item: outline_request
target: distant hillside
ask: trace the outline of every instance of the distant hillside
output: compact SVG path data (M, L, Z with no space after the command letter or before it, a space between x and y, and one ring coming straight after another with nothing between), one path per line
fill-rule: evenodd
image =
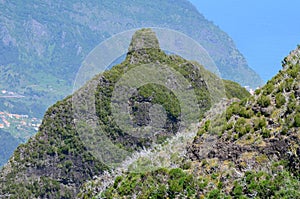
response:
M13 152L20 143L20 141L13 137L11 134L0 129L0 147L1 145L0 154L0 166L5 164L11 156L13 153Z
M188 90L193 90L196 97L195 103L199 106L199 113L194 110L187 113L189 117L196 117L197 122L212 105L213 101L210 96L207 84L212 83L217 88L223 83L217 76L204 69L200 64L188 61L176 55L167 55L159 47L159 43L154 32L149 29L142 29L134 35L125 61L96 76L83 87L73 94L49 108L45 115L39 132L25 144L19 146L8 163L1 172L1 185L0 196L7 195L13 198L74 198L83 183L110 169L102 162L93 149L103 150L105 155L101 158L119 158L123 160L133 152L149 147L155 143L161 143L175 134L178 130L183 111L173 91L178 86L175 80L171 90L162 85L170 83L168 78L161 84L147 84L141 87L125 102L129 105L130 113L135 125L141 127L146 126L150 122L149 118L150 110L153 104L160 104L166 111L166 123L149 137L140 137L119 127L112 113L111 103L115 103L112 97L114 88L126 72L134 70L142 66L152 67L152 63L166 66L182 75L188 81ZM230 81L226 81L224 85L226 89L226 95L242 99L250 95L245 89ZM127 152L123 154L115 150L108 150L106 142L112 142L111 146ZM96 108L96 115L92 114L92 107ZM88 142L84 142L85 135L89 138ZM142 70L144 76L146 70ZM208 80L204 81L205 76Z
M300 46L283 60L283 69L262 88L256 91L255 95L244 99L238 102L228 101L223 102L206 114L206 118L201 122L192 142L186 145L186 151L182 154L176 153L176 147L172 148L173 145L177 146L182 139L175 139L161 148L157 147L151 152L146 151L131 164L127 164L119 174L108 174L100 176L93 181L87 182L83 187L78 197L127 198L135 197L140 198L300 198L300 192L300 56ZM151 164L144 166L146 162L155 165L171 165L168 167L149 169ZM146 169L139 172L130 172L130 168L137 166ZM226 103L232 103L225 111L221 111ZM159 162L168 161L168 164ZM108 179L106 183L103 179Z

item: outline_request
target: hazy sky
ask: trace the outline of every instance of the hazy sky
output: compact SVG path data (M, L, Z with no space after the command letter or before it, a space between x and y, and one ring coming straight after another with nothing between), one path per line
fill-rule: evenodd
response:
M300 43L300 0L222 0L190 0L207 19L214 22L214 24L218 26L232 38L240 51L246 58L250 67L257 71L265 81L274 76L281 68L281 62L284 57Z

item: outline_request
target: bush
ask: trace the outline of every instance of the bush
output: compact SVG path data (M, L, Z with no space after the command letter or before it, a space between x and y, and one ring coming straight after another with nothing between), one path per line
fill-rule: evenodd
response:
M256 91L255 89L255 94L258 95L261 93L261 89L257 89Z
M229 122L231 123L227 123L226 126L226 130L229 130L233 128L234 124L233 122Z
M199 137L206 133L206 131L202 128L200 128L197 133L197 137L198 135Z
M252 127L250 124L246 124L245 127L247 133L249 133L251 131Z
M292 90L292 87L294 80L293 78L290 78L286 80L285 83L285 87L284 85L285 90L289 92L290 91Z
M262 130L262 137L265 138L270 138L271 136L271 131L268 129L264 127Z
M278 93L275 97L276 103L276 107L279 108L285 104L286 103L286 99L285 99L284 95L283 95L280 93Z
M292 69L291 69L287 71L289 75L293 78L296 78L298 74L299 70L299 65L297 65L297 66Z
M225 115L226 116L226 120L229 121L233 114L232 108L230 107L231 108L227 108Z
M102 194L103 198L133 198L134 195L138 198L194 198L196 192L198 193L205 188L208 184L209 180L206 178L196 178L192 175L185 172L179 168L170 169L163 168L154 171L141 173L129 173L121 177L117 177L113 185L107 188Z
M294 127L300 127L300 113L297 113L294 119Z
M248 110L244 107L240 109L239 117L240 116L246 118L251 118L254 114L254 112L250 109Z
M258 130L264 128L262 127L266 127L267 123L266 124L266 119L264 118L258 118L254 120L254 130Z
M204 125L204 130L207 132L209 129L211 122L210 120L207 120Z
M274 89L274 86L272 81L270 80L264 88L263 94L266 95L268 95L272 93Z
M271 103L270 97L262 95L262 96L259 97L257 101L257 102L260 106L266 108L264 107L268 107Z
M221 198L221 194L220 190L216 189L213 190L208 194L207 198L210 199L214 199Z
M246 134L247 132L246 126L248 126L244 124L246 124L246 120L243 118L239 118L236 123L235 126L235 132L239 133L238 134L238 138L239 138Z
M246 124L246 120L243 118L239 118L236 123L237 126L244 126L242 125Z
M233 189L233 196L236 198L240 198L243 194L243 188L240 184L239 185L236 181Z
M294 109L295 111L296 106L296 102L294 101L290 101L287 106L287 113L293 113Z

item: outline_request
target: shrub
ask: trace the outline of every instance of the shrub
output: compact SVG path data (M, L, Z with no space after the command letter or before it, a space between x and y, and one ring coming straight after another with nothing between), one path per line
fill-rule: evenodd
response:
M293 78L290 78L286 80L284 88L285 88L285 90L289 92L290 91L291 91L294 80Z
M267 138L271 137L271 133L270 130L264 127L263 126L262 132L262 136L263 138Z
M233 128L234 124L233 122L229 122L231 123L227 123L226 126L226 130L229 130Z
M294 119L294 127L300 127L300 113L297 113Z
M258 95L261 93L261 89L257 89L256 91L255 89L255 94Z
M207 120L204 125L204 130L207 131L208 131L210 126L211 122L210 120Z
M243 118L239 118L236 123L237 126L244 126L242 125L246 124L246 120Z
M240 108L238 115L245 118L251 118L254 114L254 113L251 109L247 110L245 107L241 107L243 108Z
M294 101L290 101L287 106L287 113L293 113L294 109L295 111L296 106L296 102Z
M285 127L282 127L282 129L280 133L282 135L286 135L288 132L289 128L287 126L283 126Z
M296 68L294 69L292 69L288 70L288 74L293 78L296 78L298 74L298 72Z
M280 83L278 87L276 92L279 93L284 91L284 86L285 88L284 84L285 85L283 81L282 83Z
M292 69L290 69L287 71L289 75L293 78L296 78L298 74L299 69L299 65L298 65Z
M257 101L258 104L262 107L268 107L271 103L270 97L262 95L262 96L259 97Z
M246 126L248 126L244 124L246 124L246 120L243 118L239 118L236 123L235 126L235 130L234 128L235 132L239 133L238 134L238 138L239 138L246 134L247 132Z
M274 89L274 86L272 81L270 80L264 88L263 94L266 95L267 95L271 94Z
M215 199L224 198L224 196L219 189L215 189L210 192L209 193L207 197L209 199Z
M251 131L252 127L250 124L246 124L245 127L247 133L249 133Z
M232 108L231 107L227 109L225 114L227 122L228 121L229 121L233 114Z
M254 120L254 130L258 130L264 128L262 127L266 127L267 123L266 124L266 119L264 118L258 118Z
M243 194L243 188L240 184L239 185L236 181L233 189L233 196L236 198L238 198L242 196Z
M275 97L276 103L276 107L279 108L285 104L286 103L286 99L285 99L284 95L283 95L280 93L278 93Z
M198 135L199 137L206 133L206 131L202 128L200 128L197 133L197 137Z

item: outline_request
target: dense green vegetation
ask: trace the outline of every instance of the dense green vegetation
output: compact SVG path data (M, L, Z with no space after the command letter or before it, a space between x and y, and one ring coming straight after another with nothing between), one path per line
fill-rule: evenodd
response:
M300 197L300 186L299 179L295 178L291 173L285 170L281 171L278 170L279 166L284 165L284 162L276 162L272 164L271 171L267 172L251 170L245 172L244 176L234 181L232 185L225 192L224 188L227 186L224 178L222 179L217 172L212 174L208 174L205 176L196 176L190 173L190 171L179 168L170 169L162 168L154 171L141 173L129 173L123 176L116 177L114 183L101 194L101 198L129 198L135 195L137 199L158 198L209 198L213 199L218 198L273 198L296 198ZM92 193L86 193L83 195L79 195L80 198L92 198Z
M180 115L180 105L173 92L161 85L155 84L147 84L139 88L137 93L133 95L130 102L132 109L132 113L137 121L147 121L147 115L149 110L140 108L143 102L161 104L167 112L167 121L165 127L165 133L158 132L157 139L133 137L116 125L111 114L111 108L110 104L113 90L116 83L126 71L145 63L159 63L171 67L182 75L192 85L200 107L200 113L196 112L197 118L201 119L203 113L210 108L212 104L206 84L202 79L203 74L207 76L209 81L215 82L217 77L196 63L192 63L176 55L168 55L158 48L129 52L124 62L96 76L83 87L72 95L50 107L45 114L42 124L38 133L25 144L18 147L8 164L3 169L0 176L1 180L0 196L7 193L11 194L11 198L28 198L37 196L51 198L74 198L82 184L105 171L110 169L105 163L100 161L93 152L106 137L117 147L126 150L128 154L118 154L118 151L109 151L109 157L125 158L129 154L134 151L149 147L155 142L162 143L166 138L176 134ZM228 96L244 98L249 94L243 88L227 81ZM93 115L89 111L89 104L95 105L97 126L90 126L87 122ZM144 29L137 33L143 33L145 40L152 30ZM84 142L84 136L88 136L88 142ZM235 85L235 89L230 89L231 84ZM179 185L174 184L174 190ZM132 45L136 39L134 35ZM80 115L80 122L76 121ZM101 132L97 129L101 125ZM90 131L93 127L97 131ZM94 101L92 97L97 96Z
M224 80L224 84L226 91L226 95L228 99L230 99L234 97L241 99L246 98L244 97L249 97L250 95L250 94L245 88L241 89L239 84L238 83L227 80Z
M171 169L163 168L157 170L138 173L123 172L123 175L115 177L115 181L101 193L97 193L97 188L102 186L96 181L92 181L93 186L84 189L80 194L80 198L91 197L99 194L108 198L157 198L300 198L300 148L299 127L300 117L299 113L300 109L299 99L300 93L300 46L283 61L283 69L263 87L255 92L255 95L233 102L223 113L212 110L201 123L196 136L191 144L187 146L187 152L178 158L177 166ZM158 150L157 154L162 153Z
M234 198L247 198L251 197L262 198L300 198L300 188L299 179L295 178L291 173L287 171L283 171L272 173L272 174L261 171L247 171L242 179L235 182L233 189L231 193Z
M117 177L112 187L105 192L103 196L107 198L120 198L124 196L129 196L133 194L137 188L139 189L141 194L137 198L165 198L167 197L174 198L180 194L180 193L187 192L186 196L190 197L195 194L196 186L205 186L205 182L198 182L194 179L192 175L188 174L180 169L170 169L172 170L164 169L160 169L149 173L133 173L129 174L123 178L122 176Z
M219 78L202 67L198 63L194 64L176 55L167 55L157 46L153 49L140 49L141 52L134 51L128 53L128 55L124 62L103 73L103 81L106 85L104 86L100 84L97 88L96 96L100 96L96 101L96 109L100 122L108 133L107 136L113 140L124 141L123 145L132 147L132 143L126 143L131 140L125 140L119 137L124 137L124 132L116 126L111 115L111 111L110 102L115 83L120 79L125 72L133 68L142 64L153 63L158 63L172 68L179 72L184 78L188 80L191 84L197 98L200 111L196 117L200 119L207 110L211 107L213 99L211 97L209 92L223 92L216 89L214 90L208 90L206 84L214 82ZM162 105L166 111L167 119L165 128L169 135L163 134L164 139L177 132L180 115L180 103L174 94L163 86L155 84L148 84L139 88L137 93L130 99L131 101L132 113L134 116L135 121L142 121L140 125L147 125L147 117L148 111L144 105L145 103L158 104ZM236 83L224 79L225 94L230 98L238 98L242 99L250 95L246 90ZM138 146L148 146L155 138L151 137L150 139L140 139ZM206 76L208 82L202 82L202 76ZM131 61L134 56L136 60L132 65ZM141 36L136 34L133 38L139 38ZM135 44L135 39L133 41L130 48L135 48L131 46ZM159 45L156 39L151 39L155 42ZM161 141L163 140L160 137L156 138ZM143 30L146 34L148 30Z
M171 56L167 56L165 53L158 49L148 49L146 54L149 55L150 59L145 59L138 62L133 65L129 65L130 57L136 55L129 55L125 61L121 64L116 66L110 71L104 73L103 76L106 82L110 86L105 86L99 85L96 96L101 96L96 103L97 113L100 119L100 122L104 124L107 128L108 136L113 137L122 136L122 130L111 124L114 124L113 119L111 116L110 107L110 101L114 86L114 85L124 73L132 68L144 63L158 62L163 65L167 65L179 71L184 77L190 81L197 96L199 106L201 107L201 111L197 117L200 118L203 113L211 106L209 93L205 84L198 81L201 79L201 72L198 67L189 63L185 60L179 57ZM170 125L165 127L168 132L172 134L176 133L178 128L176 124L179 122L180 112L180 105L177 98L171 91L160 85L148 84L139 88L137 94L131 98L132 110L132 114L135 115L135 120L143 120L144 125L148 124L146 117L148 110L144 106L145 102L148 102L152 104L159 104L163 106L167 114L167 123ZM141 146L145 146L151 140L142 140ZM191 77L192 71L196 72L196 77ZM147 62L143 61L147 60Z
M80 139L78 133L75 129L73 124L72 109L71 103L68 99L58 102L47 111L39 132L35 137L30 139L27 144L21 144L13 154L13 158L8 164L14 168L5 175L1 174L1 179L6 181L1 181L1 194L10 193L12 198L30 198L39 196L59 198L63 196L66 198L72 198L76 189L70 189L69 185L77 185L82 183L87 179L91 179L94 175L98 174L107 169L106 166L90 154ZM35 171L28 178L25 172L29 166Z
M278 132L285 134L288 128L294 131L293 127L299 127L298 120L300 107L299 100L297 101L295 96L297 94L299 87L299 76L295 76L300 70L299 64L284 63L284 71L280 71L279 74L272 79L262 88L256 91L256 96L252 96L241 101L233 103L230 107L228 107L224 115L226 124L222 128L222 132L219 132L219 135L226 134L228 139L232 138L237 139L251 132L252 133L259 131L263 138L268 138ZM270 121L278 126L276 130L272 128ZM218 128L215 121L212 125L214 128ZM280 118L279 115L283 115Z

